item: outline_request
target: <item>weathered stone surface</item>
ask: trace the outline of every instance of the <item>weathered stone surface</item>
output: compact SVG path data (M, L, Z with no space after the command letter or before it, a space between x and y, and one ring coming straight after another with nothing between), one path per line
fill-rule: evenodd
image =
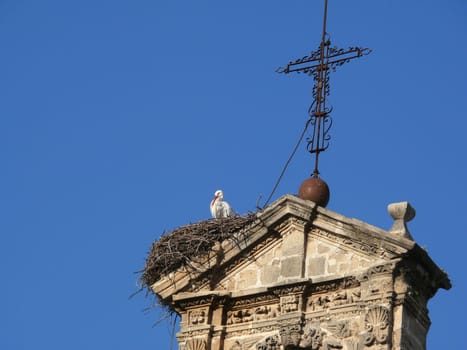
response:
M271 265L267 265L262 269L261 274L261 284L264 285L270 285L278 281L280 277L281 270L280 265L280 261L278 260L273 260Z
M326 274L325 267L326 262L325 257L318 257L316 258L312 258L308 259L308 274L310 277L317 276L321 276Z
M284 238L282 246L282 254L287 257L297 255L303 258L304 250L304 232L297 231L288 234L287 237Z
M297 256L293 257L283 258L281 262L281 277L284 278L293 278L291 277L299 278L302 276L301 275L303 260L300 256Z
M257 286L258 282L258 270L249 269L244 271L240 272L239 276L239 280L238 287L240 289L253 288Z

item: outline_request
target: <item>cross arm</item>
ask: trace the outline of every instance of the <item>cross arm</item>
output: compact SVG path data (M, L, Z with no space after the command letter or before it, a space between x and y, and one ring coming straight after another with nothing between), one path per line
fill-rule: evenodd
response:
M287 73L296 72L309 74L313 74L321 69L335 68L344 64L355 58L367 55L372 51L368 48L352 47L346 50L342 49L337 49L336 47L332 47L325 53L324 57L321 57L320 50L313 51L310 56L306 56L302 58L288 63L286 67L279 67L275 72L289 74Z

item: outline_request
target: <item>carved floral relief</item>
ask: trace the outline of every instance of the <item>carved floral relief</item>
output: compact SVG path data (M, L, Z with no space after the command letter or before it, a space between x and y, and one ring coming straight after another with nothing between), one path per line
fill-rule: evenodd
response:
M261 342L256 345L256 350L280 350L280 348L279 339L277 335L273 336L271 336L267 337L264 341Z
M358 289L353 289L351 290L343 290L334 292L334 293L318 295L310 298L308 305L311 311L315 311L331 307L349 304L359 301L361 297L361 291Z
M281 296L280 301L280 308L282 313L286 313L296 311L298 311L298 305L299 301L297 295L287 295L285 296Z
M366 346L370 346L374 344L384 344L388 341L389 323L389 313L388 309L382 306L376 306L369 309L365 317L365 332L363 341Z
M232 311L227 311L227 325L237 324L242 323L254 321L260 321L270 319L276 317L278 313L278 306L274 305L267 305L263 306L259 306L254 308L250 308Z
M253 316L251 310L247 309L242 309L244 310L229 311L227 314L227 325L236 324L245 322L249 322L253 320Z
M313 350L317 350L321 347L323 340L323 334L320 327L316 325L308 325L306 326L305 326L300 344L301 347Z
M184 348L184 350L206 350L207 348L206 341L202 339L192 339L187 342Z
M295 323L297 324L291 324L284 326L281 327L279 331L282 343L282 344L286 350L287 349L292 346L292 347L296 347L300 344L302 333L302 328L300 323Z
M205 324L207 321L207 310L194 310L189 312L189 317L188 315L190 325L196 325Z
M339 321L331 322L327 325L327 329L334 335L339 338L346 338L351 336L352 332L351 333L350 322L347 320L342 320L344 321Z
M256 308L254 312L254 316L255 320L263 320L272 318L277 316L277 306L261 306Z

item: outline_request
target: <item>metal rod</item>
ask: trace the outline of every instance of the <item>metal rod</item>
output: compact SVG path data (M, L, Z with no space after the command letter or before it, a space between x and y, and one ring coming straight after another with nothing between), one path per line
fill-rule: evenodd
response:
M297 60L289 62L286 67L275 70L280 73L302 72L314 76L314 81L313 92L314 106L313 110L309 110L310 117L308 123L313 123L313 132L312 137L308 139L307 149L310 153L315 154L313 176L318 177L319 171L318 167L319 159L319 154L328 148L330 139L329 130L332 125L332 119L330 115L332 108L327 109L326 104L326 97L330 94L329 83L330 68L335 69L353 59L369 54L372 51L366 48L355 47L351 47L346 50L332 47L329 37L326 32L328 4L328 0L324 0L323 24L321 41L318 49L314 51L309 55ZM329 127L325 126L329 121Z
M323 23L322 40L324 43L326 33L327 15L327 10L328 0L325 0L324 3L324 10Z

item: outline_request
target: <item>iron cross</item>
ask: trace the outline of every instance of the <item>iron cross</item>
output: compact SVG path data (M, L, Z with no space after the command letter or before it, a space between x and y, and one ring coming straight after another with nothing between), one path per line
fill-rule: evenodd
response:
M371 50L367 48L351 47L346 50L331 46L330 37L326 31L327 9L327 0L324 0L324 15L322 35L320 46L308 56L289 62L287 66L278 68L275 72L288 74L292 72L303 73L313 76L314 80L313 91L313 102L309 110L310 117L306 126L313 125L313 132L311 138L307 138L307 148L310 153L315 154L315 164L313 174L314 177L318 177L319 173L318 167L319 153L324 151L328 148L330 139L329 131L332 125L332 119L329 115L332 109L326 106L326 97L330 94L329 81L330 70L335 71L336 68L348 62L353 59L369 54Z

